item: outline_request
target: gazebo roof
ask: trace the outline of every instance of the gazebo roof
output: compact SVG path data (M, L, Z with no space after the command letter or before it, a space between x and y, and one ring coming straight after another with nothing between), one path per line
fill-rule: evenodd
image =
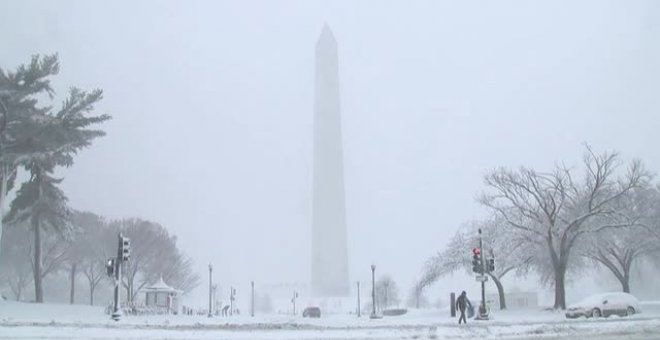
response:
M159 280L154 284L150 286L143 288L142 290L146 292L170 292L181 293L182 291L171 287L166 284L161 276Z

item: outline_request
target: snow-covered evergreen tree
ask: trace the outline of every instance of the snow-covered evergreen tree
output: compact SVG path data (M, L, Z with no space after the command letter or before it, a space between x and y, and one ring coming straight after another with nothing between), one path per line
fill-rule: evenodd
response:
M17 197L12 203L11 209L7 216L8 222L17 223L29 221L30 228L33 235L33 280L35 284L35 302L43 302L43 293L42 280L43 276L42 241L42 229L49 228L54 231L61 237L63 242L71 235L72 227L70 222L71 212L67 205L67 199L62 191L58 186L61 180L53 178L51 174L37 164L33 164L28 167L31 173L30 180L22 185L17 193Z
M30 174L29 181L22 184L6 218L9 222L20 222L29 220L34 238L33 274L35 287L35 297L37 302L43 302L41 233L43 228L50 228L64 239L70 238L73 228L71 222L71 212L67 204L67 198L58 186L61 181L53 176L55 169L59 166L71 166L75 155L82 149L90 145L94 139L104 135L103 131L91 129L91 126L109 119L108 115L90 116L95 104L102 98L102 90L95 90L88 93L74 87L58 112L52 112L50 108L38 109L36 99L29 100L30 104L24 110L29 117L19 138L28 140L20 144L25 152L16 158L14 165L23 165ZM43 75L43 82L47 85L43 91L53 94L48 84L47 77L55 73L58 68L57 55L46 58L35 57L30 67L20 67L18 71L6 79L20 78L17 82L18 86L30 81L30 72L24 70L40 69L46 65L51 72Z
M50 85L50 76L57 74L59 70L59 65L56 55L43 57L34 56L29 64L20 66L14 72L8 72L0 68L0 239L2 235L3 229L2 221L7 203L6 196L14 185L18 168L28 163L34 155L44 151L35 140L42 131L41 118L49 108L39 105L37 97L45 95L51 98L54 93Z

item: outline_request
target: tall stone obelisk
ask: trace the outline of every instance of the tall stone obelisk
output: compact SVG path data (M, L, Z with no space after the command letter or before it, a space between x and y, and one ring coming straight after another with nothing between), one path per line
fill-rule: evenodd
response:
M312 235L312 294L318 297L340 297L349 295L347 241L342 141L340 109L338 64L337 43L329 27L325 24L316 46L315 102L314 107L313 202Z

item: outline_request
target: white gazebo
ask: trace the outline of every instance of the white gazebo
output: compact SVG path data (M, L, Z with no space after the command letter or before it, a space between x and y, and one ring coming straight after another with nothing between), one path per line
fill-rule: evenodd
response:
M148 308L153 308L157 311L161 312L174 313L178 313L179 303L178 299L182 291L168 286L161 277L156 283L148 287L143 288L141 291L145 293L145 306Z

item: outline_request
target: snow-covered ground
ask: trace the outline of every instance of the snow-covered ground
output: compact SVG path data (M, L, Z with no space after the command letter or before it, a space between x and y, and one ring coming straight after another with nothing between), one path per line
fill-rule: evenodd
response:
M37 338L78 339L430 339L451 339L502 338L512 339L531 338L633 338L637 339L660 338L660 303L648 303L644 304L644 313L628 318L612 317L604 319L588 319L566 320L563 313L537 310L496 311L490 321L479 321L469 320L469 325L456 325L457 319L449 317L447 310L412 310L406 315L375 320L348 315L329 315L319 319L308 319L286 315L218 317L212 318L201 316L126 316L119 322L114 322L104 313L102 308L76 305L34 304L10 302L0 302L0 339L33 339Z

